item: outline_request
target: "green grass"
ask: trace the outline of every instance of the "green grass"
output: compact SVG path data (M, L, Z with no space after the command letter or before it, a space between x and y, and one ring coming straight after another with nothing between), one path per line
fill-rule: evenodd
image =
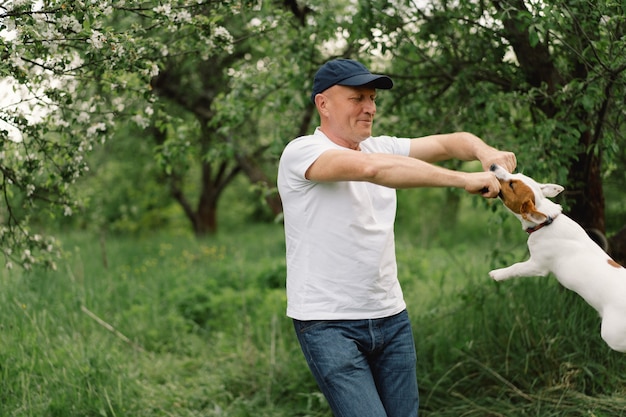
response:
M199 241L184 233L162 232L142 237L100 237L74 233L63 237L67 255L56 272L0 271L0 416L23 417L62 416L225 416L232 417L331 416L309 373L284 312L284 245L281 225L252 225ZM502 283L492 282L487 274L492 267L525 258L524 236L517 224L495 215L466 207L455 228L417 235L418 225L407 223L397 231L400 276L413 322L417 346L422 417L483 416L626 416L626 362L623 355L611 352L599 337L599 318L578 296L561 288L553 278L532 278Z

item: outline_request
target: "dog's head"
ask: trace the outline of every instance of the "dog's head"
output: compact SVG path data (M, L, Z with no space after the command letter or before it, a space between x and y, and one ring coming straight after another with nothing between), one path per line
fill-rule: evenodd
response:
M557 184L542 184L537 182L531 178L519 173L511 174L503 168L494 164L490 168L500 182L501 186L499 197L507 208L521 220L534 224L540 224L557 215L561 212L561 206L547 199L546 197L555 197L565 189Z

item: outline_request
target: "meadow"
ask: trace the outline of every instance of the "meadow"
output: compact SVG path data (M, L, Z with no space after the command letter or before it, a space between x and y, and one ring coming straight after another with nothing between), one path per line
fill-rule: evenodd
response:
M281 224L233 224L215 236L199 240L178 228L131 236L98 235L84 231L61 233L65 254L57 271L0 271L0 416L21 417L154 416L205 417L332 417L303 360L289 320L285 316L285 272L283 231ZM457 222L448 224L439 211L406 206L399 213L397 247L400 276L413 324L417 348L422 417L478 416L599 417L626 416L626 362L624 356L609 350L600 338L598 315L575 294L561 288L553 278L530 278L501 283L492 282L486 273L491 269L526 257L525 237L515 220L465 201Z

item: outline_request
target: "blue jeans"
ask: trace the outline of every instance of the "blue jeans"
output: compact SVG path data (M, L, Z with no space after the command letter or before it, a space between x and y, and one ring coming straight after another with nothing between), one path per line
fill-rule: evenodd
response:
M380 319L337 321L304 321L294 320L294 325L298 339L310 369L336 417L416 417L418 413L418 390L416 372L416 356L413 335L407 312L404 311L396 315Z

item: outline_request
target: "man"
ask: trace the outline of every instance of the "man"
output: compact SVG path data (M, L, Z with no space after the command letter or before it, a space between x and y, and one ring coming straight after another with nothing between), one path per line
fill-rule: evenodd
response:
M370 73L360 62L342 59L326 62L316 74L311 98L320 116L320 127L311 135L295 139L286 146L280 160L278 172L278 189L283 202L287 258L287 315L293 319L296 333L309 366L336 417L416 417L418 412L418 394L414 340L397 274L394 239L397 188L420 187L455 187L490 198L497 197L500 185L488 167L495 162L511 171L517 166L514 153L497 151L470 133L442 134L413 139L384 136L372 137L372 125L376 109L376 89L389 89L394 85L389 77ZM467 173L445 169L431 163L451 158L480 161L486 172Z

